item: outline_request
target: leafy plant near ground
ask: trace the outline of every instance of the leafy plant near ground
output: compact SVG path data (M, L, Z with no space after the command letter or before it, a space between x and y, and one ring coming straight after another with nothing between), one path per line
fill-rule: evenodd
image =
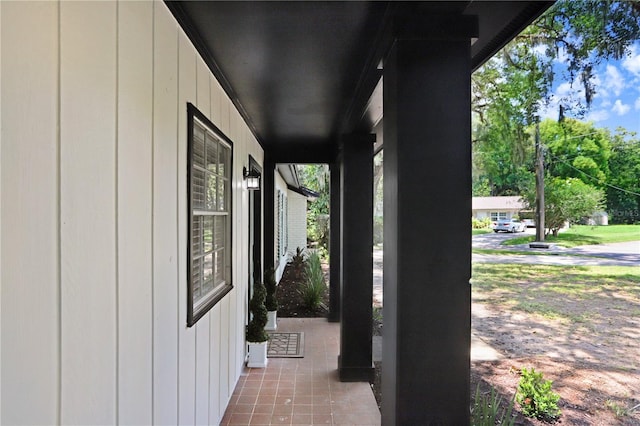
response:
M304 306L310 309L316 309L320 304L326 290L326 286L323 273L319 254L315 250L308 255L306 261L305 278L306 278L299 291L302 297Z
M305 271L306 260L305 256L306 248L296 247L296 253L292 257L289 263L293 271L296 278L300 278Z
M265 331L264 328L268 320L268 315L266 305L265 307L266 291L265 286L259 281L255 281L253 288L253 295L249 303L249 308L252 314L251 319L247 327L247 332L246 337L248 342L264 342L268 340L268 335Z
M277 284L275 278L275 272L272 267L265 272L265 277L264 277L266 293L265 305L268 311L276 311L278 308L278 304L276 295L277 291Z
M510 401L506 408L502 406L503 399L492 386L490 395L482 394L480 390L480 384L477 385L474 401L471 410L471 426L493 426L497 424L511 426L515 424L515 420L512 416L514 401Z
M628 415L629 414L627 409L614 401L610 400L605 401L605 406L613 412L616 417L624 417Z
M521 373L521 377L515 397L515 399L521 406L523 414L527 416L545 420L552 420L557 418L561 413L558 407L559 395L551 390L552 385L552 381L543 379L543 374L540 372L536 372L534 368L529 369L522 368Z

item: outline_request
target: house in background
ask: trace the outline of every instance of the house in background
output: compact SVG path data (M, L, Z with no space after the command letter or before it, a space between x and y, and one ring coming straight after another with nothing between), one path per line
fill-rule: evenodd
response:
M517 215L526 207L520 196L490 196L488 197L472 197L472 217L481 220L488 218L493 222L498 220L509 219Z
M219 424L244 367L247 348L245 336L249 287L264 269L281 263L283 243L277 244L277 230L289 225L277 213L289 197L275 167L280 164L328 163L331 171L331 297L331 315L340 321L339 378L346 382L372 379L371 332L374 139L384 150L384 261L385 323L382 420L384 424L469 424L470 279L471 245L468 229L471 186L470 74L549 6L549 1L353 2L260 2L0 1L0 424ZM249 191L245 172L261 174L261 188ZM432 207L445 200L446 210Z
M274 253L276 253L276 280L279 281L292 254L295 254L296 248L307 248L307 203L318 197L316 193L304 187L300 182L296 165L292 164L277 164L276 169L275 192L274 198L275 202L274 207L275 227L274 231L275 237Z

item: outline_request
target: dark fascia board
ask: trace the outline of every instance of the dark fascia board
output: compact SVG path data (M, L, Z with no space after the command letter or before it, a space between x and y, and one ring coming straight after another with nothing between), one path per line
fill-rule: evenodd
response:
M207 48L206 44L196 29L196 27L185 11L182 5L183 1L171 0L163 0L172 14L193 44L198 52L221 86L249 127L252 133L262 148L264 149L265 145L258 134L257 129L251 118L242 104L230 83L226 78L210 52Z
M550 7L556 2L554 1L532 1L527 4L516 17L515 17L488 42L475 53L472 45L472 71L476 70L492 57L509 42L546 11ZM465 13L474 13L473 6L483 7L483 2L473 2L472 5ZM485 5L490 4L494 2L487 2ZM495 2L498 6L501 2Z
M318 198L320 194L307 188L302 186L300 187L296 187L291 185L287 185L288 190L289 190L304 196L308 198Z

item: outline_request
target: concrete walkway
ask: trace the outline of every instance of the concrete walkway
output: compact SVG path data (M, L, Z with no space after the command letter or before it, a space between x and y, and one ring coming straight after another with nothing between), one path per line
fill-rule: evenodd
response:
M518 236L513 234L483 234L472 238L472 248L478 248L527 252L524 254L473 254L471 261L481 263L507 263L530 264L563 265L596 266L640 266L640 241L580 246L572 248L566 248L554 244L548 249L532 249L527 244L508 246L500 245L506 240Z

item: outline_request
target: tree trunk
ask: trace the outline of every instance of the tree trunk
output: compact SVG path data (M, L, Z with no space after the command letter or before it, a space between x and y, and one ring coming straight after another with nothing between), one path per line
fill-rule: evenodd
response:
M539 122L536 122L535 137L536 161L536 241L544 242L545 238L545 211L544 188L544 168L543 149L540 142L540 137Z

